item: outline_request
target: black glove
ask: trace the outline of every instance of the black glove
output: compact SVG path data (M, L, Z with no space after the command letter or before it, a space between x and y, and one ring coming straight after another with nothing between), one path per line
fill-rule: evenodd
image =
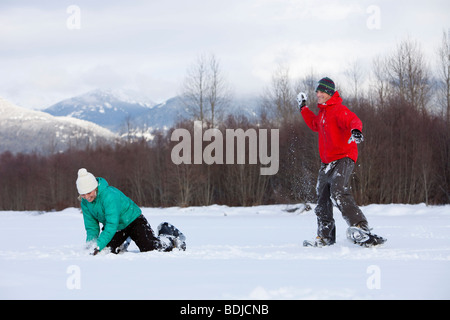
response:
M351 136L349 140L348 139L348 143L354 142L358 144L364 141L364 139L363 135L360 130L356 129L352 129L354 130L351 130Z
M93 255L94 255L94 256L98 254L100 252L99 247L96 247L92 253L90 254Z
M307 94L303 92L301 92L297 95L297 99L299 110L301 111L303 107L307 106L306 105L307 98Z

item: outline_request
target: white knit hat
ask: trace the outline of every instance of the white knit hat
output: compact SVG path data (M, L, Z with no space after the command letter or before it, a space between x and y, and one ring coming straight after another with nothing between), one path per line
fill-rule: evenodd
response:
M98 183L96 179L93 174L89 173L85 168L82 168L78 170L78 177L76 181L76 185L78 190L78 193L81 195L89 193L93 191L98 185Z

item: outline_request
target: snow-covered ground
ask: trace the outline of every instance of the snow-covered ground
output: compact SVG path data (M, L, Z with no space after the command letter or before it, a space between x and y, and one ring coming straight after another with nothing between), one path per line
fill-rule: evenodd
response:
M91 256L84 248L85 233L82 216L78 208L69 208L60 212L0 212L0 299L450 299L450 206L401 205L393 204L362 207L375 233L387 238L388 242L381 248L363 248L350 243L345 237L346 226L339 212L336 208L337 244L327 248L307 248L302 246L303 239L314 239L316 228L316 219L313 210L300 213L285 211L293 206L282 205L247 207L218 206L179 208L144 208L143 212L154 229L163 221L169 221L180 229L187 237L187 250L167 253L159 252L140 253L133 242L128 252L120 255L106 254Z

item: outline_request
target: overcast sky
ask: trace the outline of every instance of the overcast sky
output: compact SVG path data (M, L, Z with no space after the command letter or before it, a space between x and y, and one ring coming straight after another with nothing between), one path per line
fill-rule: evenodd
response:
M201 53L213 53L219 60L224 74L236 94L260 94L269 84L272 73L279 64L289 66L292 77L299 77L312 71L321 76L328 76L337 81L346 81L343 72L350 61L357 61L365 67L366 75L370 72L372 59L379 54L388 54L400 41L410 37L419 42L431 65L435 62L435 52L441 41L443 31L450 29L450 0L405 1L347 0L338 1L296 0L213 0L79 1L75 0L43 1L0 0L0 96L20 106L41 109L59 101L98 88L137 90L158 103L178 94L187 70Z

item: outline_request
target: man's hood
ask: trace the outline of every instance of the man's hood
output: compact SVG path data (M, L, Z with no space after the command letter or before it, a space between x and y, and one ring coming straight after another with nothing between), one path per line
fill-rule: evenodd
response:
M324 109L338 104L342 104L342 100L343 101L338 92L339 91L335 91L335 92L331 98L324 104L318 104L318 106L320 109Z

